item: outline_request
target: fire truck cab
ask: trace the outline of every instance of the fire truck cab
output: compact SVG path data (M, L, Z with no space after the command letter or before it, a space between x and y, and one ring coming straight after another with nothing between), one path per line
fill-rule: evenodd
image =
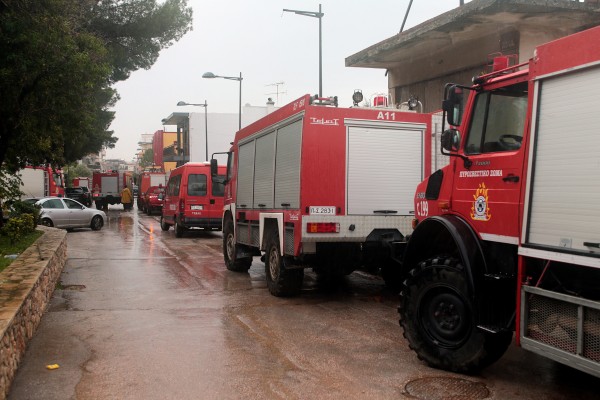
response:
M517 339L528 349L600 376L600 296L597 289L600 283L600 179L598 173L598 136L594 130L600 123L600 115L596 109L600 101L600 28L594 28L538 47L530 62L498 70L474 79L473 86L447 85L443 108L451 127L442 134L442 149L452 157L449 165L435 172L418 186L415 194L416 226L405 248L402 271L405 279L401 294L400 322L413 350L431 366L459 372L472 372L487 366L501 357L511 342L514 329L520 334Z

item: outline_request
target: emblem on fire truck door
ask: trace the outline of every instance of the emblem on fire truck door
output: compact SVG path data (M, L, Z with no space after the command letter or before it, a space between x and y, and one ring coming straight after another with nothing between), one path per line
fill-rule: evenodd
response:
M484 221L490 221L491 217L490 211L488 205L488 190L485 186L485 183L481 183L473 196L474 200L473 205L471 209L471 217L473 220Z

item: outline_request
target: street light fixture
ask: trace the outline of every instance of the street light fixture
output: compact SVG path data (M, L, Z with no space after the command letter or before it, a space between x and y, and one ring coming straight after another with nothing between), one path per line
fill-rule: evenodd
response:
M319 11L317 12L301 11L299 10L283 9L283 12L292 12L296 14L310 17L319 18L319 97L322 97L322 18L325 14L321 12L321 4L319 4Z
M208 161L208 135L207 114L207 104L206 99L204 103L188 103L184 101L179 101L176 106L197 106L204 107L205 113L205 152L206 160Z
M241 130L241 115L242 93L242 80L243 80L241 71L239 77L223 76L215 75L215 74L211 72L207 72L202 75L202 78L212 79L213 78L223 78L223 79L239 81L239 100L238 115L239 113L238 121L239 129L237 130Z

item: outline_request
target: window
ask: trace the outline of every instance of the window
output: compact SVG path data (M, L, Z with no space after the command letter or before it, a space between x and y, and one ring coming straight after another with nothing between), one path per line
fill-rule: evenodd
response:
M465 154L475 154L518 150L521 146L527 108L527 84L524 83L500 90L479 93L475 99L475 104L465 150Z
M81 204L69 199L64 199L64 201L67 206L67 208L72 209L81 209Z
M167 194L171 196L179 196L181 179L181 175L177 175L169 179L169 181L167 187Z
M224 196L224 191L225 185L222 183L217 182L213 179L212 186L212 194L213 196L222 197ZM222 181L225 179L225 175L218 175L216 178L217 180Z
M207 193L207 178L205 174L190 174L188 177L188 196L205 196Z
M47 209L64 209L64 207L63 202L59 199L49 199L42 204L42 208Z

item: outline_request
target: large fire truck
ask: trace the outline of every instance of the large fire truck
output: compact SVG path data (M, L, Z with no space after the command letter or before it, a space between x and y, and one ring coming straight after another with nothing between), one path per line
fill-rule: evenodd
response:
M108 205L121 204L121 197L120 193L126 184L130 189L133 185L133 176L131 172L127 171L110 170L112 171L98 172L94 172L92 179L92 196L97 209L108 209Z
M472 86L447 85L443 108L451 127L442 134L442 147L451 156L450 164L435 172L418 186L414 199L417 224L407 243L396 242L397 257L403 254L403 284L399 309L401 325L412 349L431 366L459 372L474 372L498 360L510 344L515 330L517 343L526 349L600 377L600 136L597 131L600 124L600 26L539 46L529 62L513 66L506 66L506 58L497 60L493 65L506 67L476 78Z
M21 185L20 189L23 195L22 198L38 198L52 196L63 197L65 192L64 176L61 170L55 169L47 165L42 166L28 166L17 172L21 180Z
M389 243L401 240L412 231L414 187L431 172L432 154L432 120L436 116L385 108L338 108L336 98L319 99L306 95L237 132L228 160L223 221L223 252L227 268L234 271L248 271L253 257L264 252L265 269L269 291L276 296L294 295L300 290L305 268L310 266L317 274L329 277L349 274L361 264L379 265L389 282L399 266L388 261ZM216 176L216 160L212 160L214 172Z

